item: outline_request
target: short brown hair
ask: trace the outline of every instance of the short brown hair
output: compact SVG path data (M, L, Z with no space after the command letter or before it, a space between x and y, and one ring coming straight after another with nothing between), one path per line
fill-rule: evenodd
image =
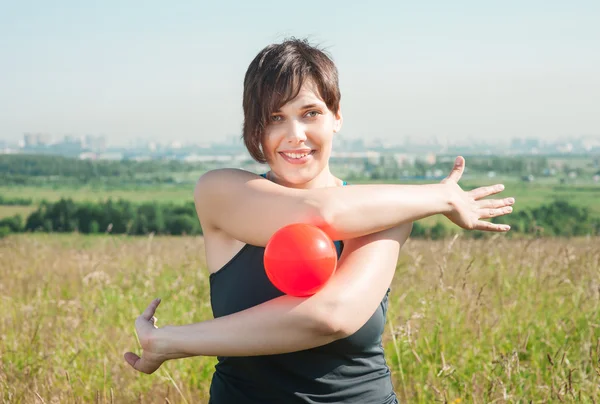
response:
M279 44L271 44L264 48L249 65L244 79L243 108L244 115L243 136L244 143L253 159L260 163L267 163L262 150L262 142L264 130L272 113L278 110L289 101L295 98L299 92L306 79L312 79L317 86L320 96L329 109L334 113L338 112L341 96L339 88L337 68L331 58L322 50L304 40L290 38Z

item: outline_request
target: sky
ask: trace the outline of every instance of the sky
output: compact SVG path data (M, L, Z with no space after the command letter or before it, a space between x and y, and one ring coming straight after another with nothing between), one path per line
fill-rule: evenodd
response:
M390 141L436 139L449 142L479 140L493 143L516 137L536 137L549 140L574 136L600 137L600 1L592 0L416 1L319 1L311 2L199 0L193 1L17 1L0 0L0 140L20 140L24 132L45 133L59 138L65 135L105 135L111 145L140 139L161 141L218 142L241 134L243 78L249 63L263 47L291 36L308 39L329 52L339 69L344 125L339 135L351 138L378 138Z

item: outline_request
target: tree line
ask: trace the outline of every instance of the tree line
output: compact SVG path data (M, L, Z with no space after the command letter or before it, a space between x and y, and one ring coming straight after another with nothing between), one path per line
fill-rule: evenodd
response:
M212 167L207 163L194 163L175 160L150 160L146 161L126 160L113 161L99 160L81 160L76 158L52 155L35 155L7 154L0 156L0 179L3 184L24 185L47 185L49 181L55 184L67 185L96 184L107 186L115 186L134 183L140 185L177 183L177 173L204 172ZM361 162L362 168L347 174L348 181L365 180L395 180L405 177L425 177L439 171L445 175L453 166L453 156L439 156L438 161L432 164L418 159L410 164L400 164L393 155L382 155L376 163L367 159ZM493 171L500 175L523 176L530 175L537 177L549 175L552 169L549 159L544 156L467 156L467 173L483 175ZM572 167L565 163L559 171L554 174L562 177L574 171L578 176L593 176L593 168ZM332 165L350 164L352 160L336 160ZM589 165L597 167L599 162L590 157Z
M144 235L152 233L160 235L202 235L202 229L198 219L193 201L183 204L149 202L136 204L122 199L114 201L110 199L103 202L76 202L70 199L62 199L56 202L42 202L37 209L24 219L17 215L0 220L0 235L23 232L77 232L87 234L109 233L113 234ZM570 204L566 201L557 200L551 203L533 208L518 210L507 216L493 219L492 221L509 224L512 229L509 234L571 237L575 236L600 235L600 217L592 217L588 209ZM454 226L447 226L440 222L427 226L420 222L415 222L411 237L418 238L439 239L447 237L462 230ZM464 232L467 237L486 237L490 233L478 232Z
M580 207L563 200L557 200L537 207L517 210L509 215L491 219L491 222L507 224L511 226L510 236L514 234L541 237L566 237L589 236L600 236L600 217L593 217L587 207ZM417 222L413 227L412 237L438 239L444 238L456 233L456 228L449 228L438 222L430 227L426 227ZM466 232L466 236L477 238L485 237L491 234L487 232Z
M29 206L33 204L33 202L31 198L11 198L0 195L0 205L3 206Z
M139 183L163 183L176 182L171 174L190 172L205 169L201 163L189 163L176 160L161 160L143 161L125 160L121 161L91 160L84 160L67 157L48 155L0 155L0 167L1 179L4 184L23 185L33 185L42 184L50 179L54 179L64 185L97 182L112 184L118 184L134 182Z
M178 205L174 204L159 204L155 202L136 204L121 199L114 201L110 199L104 202L75 202L71 199L62 199L53 203L45 201L24 220L19 214L14 216L0 220L0 233L4 234L18 232L55 232L59 233L78 232L86 234L111 233L115 234L144 235L150 233L176 235L193 235L202 234L201 226L197 218L193 202Z
M563 179L574 173L578 177L590 179L595 175L600 175L598 167L598 160L592 157L586 158L586 164L580 164L573 158L559 165L547 156L475 156L466 156L467 165L466 170L467 175L482 176L488 176L490 172L500 175L522 178L529 176L540 177L555 177ZM439 155L435 163L429 163L421 159L416 159L412 164L400 164L393 155L383 155L377 161L363 160L361 171L352 171L344 177L349 181L367 181L396 180L408 177L425 178L444 176L451 170L454 160L454 155Z

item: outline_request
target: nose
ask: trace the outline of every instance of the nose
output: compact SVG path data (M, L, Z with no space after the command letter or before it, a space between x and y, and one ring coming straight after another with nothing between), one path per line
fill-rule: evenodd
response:
M304 141L307 139L304 125L300 122L296 120L290 120L290 126L287 131L286 138L289 143L299 143Z

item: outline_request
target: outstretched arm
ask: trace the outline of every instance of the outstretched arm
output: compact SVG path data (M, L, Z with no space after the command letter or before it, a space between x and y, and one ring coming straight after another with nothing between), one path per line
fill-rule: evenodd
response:
M500 224L495 224L481 220L503 215L512 212L513 198L483 200L483 198L502 192L503 187L499 185L479 188L465 193L457 184L464 170L464 159L460 158L450 174L441 184L409 185L373 184L311 189L296 189L284 187L245 171L228 169L212 171L202 176L195 188L195 199L197 214L204 229L221 231L233 238L252 245L265 246L272 235L283 226L293 223L307 223L321 227L333 240L345 240L359 237L437 214L444 214L457 225L465 229L504 232L510 227Z
M136 328L144 351L141 358L132 353L127 353L124 358L136 369L145 373L152 373L166 360L200 355L209 356L247 356L283 353L297 351L323 345L354 333L372 316L391 283L396 266L400 249L410 234L412 224L406 224L345 242L344 250L337 271L330 281L315 295L304 298L282 296L240 312L200 323L181 326L171 326L155 329L152 318L159 302L155 300L136 321Z

